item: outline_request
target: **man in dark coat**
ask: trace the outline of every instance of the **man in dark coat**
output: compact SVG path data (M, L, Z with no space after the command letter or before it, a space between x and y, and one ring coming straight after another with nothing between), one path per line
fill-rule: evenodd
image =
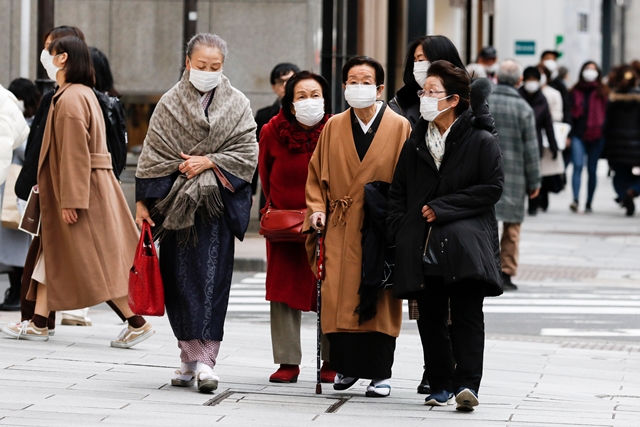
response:
M540 160L534 112L527 102L523 99L515 88L522 81L522 68L515 61L507 60L500 65L498 73L498 83L489 98L489 108L494 119L504 160L504 189L501 199L496 205L496 217L503 222L503 232L500 244L500 253L504 290L516 290L517 286L511 282L511 277L517 273L519 249L520 227L524 219L525 201L527 194L533 199L538 196L541 185Z
M271 88L278 98L274 103L266 107L259 109L256 114L255 119L257 126L256 134L258 143L260 139L260 132L263 126L267 124L273 117L277 115L281 107L281 100L284 96L286 83L292 75L300 71L297 65L290 63L280 63L273 68L270 75ZM257 168L251 183L252 194L255 195L257 190L258 176L258 170ZM260 210L264 207L266 200L261 191L260 198Z

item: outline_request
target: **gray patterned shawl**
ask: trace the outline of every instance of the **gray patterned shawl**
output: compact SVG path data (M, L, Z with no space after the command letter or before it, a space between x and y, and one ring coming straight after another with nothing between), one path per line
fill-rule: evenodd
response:
M248 99L239 91L232 87L225 75L216 89L208 111L209 119L206 118L200 102L200 94L189 81L189 71L185 71L181 80L161 98L153 113L138 163L136 178L156 178L168 176L176 172L183 160L179 153L206 156L218 166L233 175L250 183L257 164L258 146L256 142L256 125L251 112ZM179 175L168 195L154 207L165 218L161 228L169 230L189 230L194 224L196 211L202 207L209 217L220 217L224 208L215 174L212 170L208 170L189 180L183 174Z

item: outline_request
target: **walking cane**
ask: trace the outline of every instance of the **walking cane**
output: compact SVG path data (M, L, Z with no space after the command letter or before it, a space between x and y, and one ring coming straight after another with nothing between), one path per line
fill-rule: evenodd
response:
M324 276L323 261L324 253L323 242L324 238L322 234L322 230L318 227L317 232L317 248L316 252L317 258L317 375L316 394L322 394L321 377L321 324L320 319L321 313L321 284ZM320 228L321 224L319 220L317 224Z

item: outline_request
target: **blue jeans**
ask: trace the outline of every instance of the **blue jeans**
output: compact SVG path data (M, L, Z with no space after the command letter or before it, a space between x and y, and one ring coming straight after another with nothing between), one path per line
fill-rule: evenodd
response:
M588 182L588 187L587 206L591 205L597 182L596 170L598 161L602 152L604 145L604 139L588 143L583 142L580 138L572 137L571 142L571 157L574 169L573 170L572 184L573 190L574 200L578 202L581 183L582 170L584 166L586 156L587 160Z
M615 173L613 180L613 186L619 198L622 199L627 195L628 190L633 190L636 194L640 194L640 176L633 175L632 170L632 166L626 165L612 165L611 167Z

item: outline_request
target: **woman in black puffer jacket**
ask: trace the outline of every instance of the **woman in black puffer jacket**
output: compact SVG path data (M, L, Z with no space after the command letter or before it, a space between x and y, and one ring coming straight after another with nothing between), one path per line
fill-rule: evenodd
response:
M482 362L484 345L483 300L485 296L496 296L502 293L499 254L498 229L494 206L501 196L503 185L502 155L496 137L488 131L473 127L470 105L470 82L466 71L445 61L436 61L430 66L424 92L421 96L421 118L414 129L399 158L389 195L389 215L387 223L389 238L396 246L396 260L393 292L395 297L417 299L420 313L431 324L426 337L430 345L425 349L428 380L431 386L431 394L426 399L426 405L441 406L453 403L455 391L458 410L468 411L478 404L477 395L482 375ZM423 260L425 253L429 263Z
M632 174L633 168L640 166L640 90L637 86L638 77L632 66L624 65L615 70L615 77L616 87L614 92L610 94L603 131L603 135L605 142L605 156L609 163L610 168L614 171L613 185L618 197L619 203L626 208L626 216L632 216L635 211L634 198L640 194L640 176Z

